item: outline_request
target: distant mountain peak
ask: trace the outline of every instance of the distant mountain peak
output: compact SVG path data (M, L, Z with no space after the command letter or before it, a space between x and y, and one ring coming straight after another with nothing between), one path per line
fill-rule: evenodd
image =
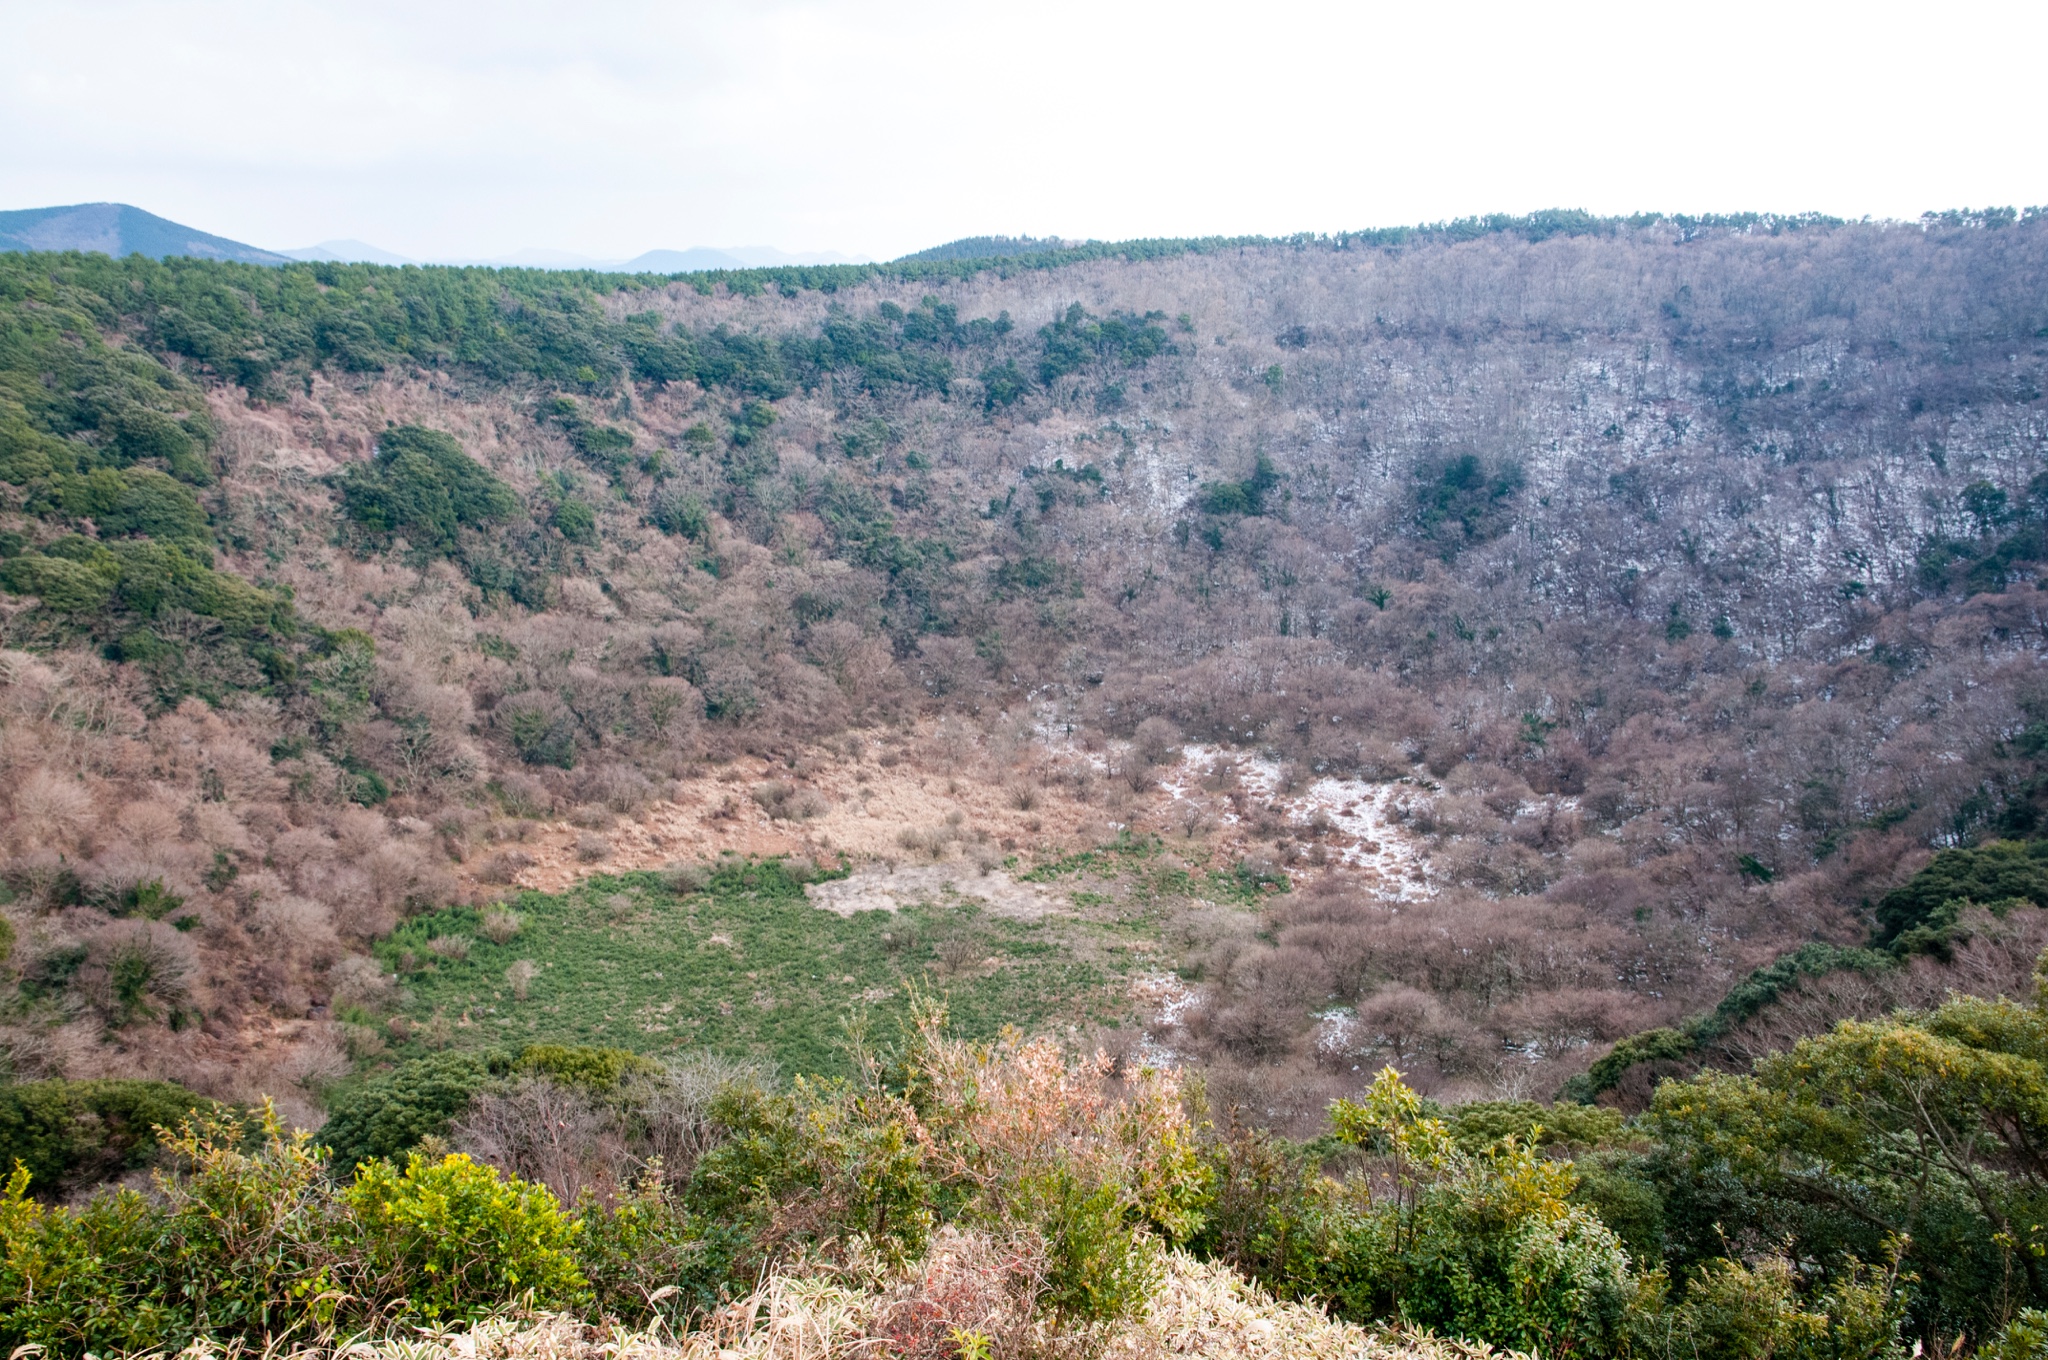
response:
M280 253L294 260L312 262L334 262L365 263L396 266L419 263L412 259L353 238L343 238L324 241L312 246L287 250Z
M738 270L748 267L743 259L726 251L708 247L696 247L685 250L665 249L651 250L624 263L621 268L627 272L646 273L680 273L719 270Z
M0 251L75 251L103 253L117 258L136 253L156 258L189 257L273 265L297 262L340 262L400 266L422 262L352 238L329 239L310 246L281 251L265 250L177 223L126 204L102 202L0 212ZM629 260L590 257L555 249L529 249L497 258L443 258L431 262L451 265L668 274L785 266L866 263L867 258L832 252L787 252L770 246L724 248L656 249Z
M126 204L102 202L0 212L0 251L80 251L104 253L117 258L134 253L158 258L190 257L271 265L288 263L287 257L171 221Z

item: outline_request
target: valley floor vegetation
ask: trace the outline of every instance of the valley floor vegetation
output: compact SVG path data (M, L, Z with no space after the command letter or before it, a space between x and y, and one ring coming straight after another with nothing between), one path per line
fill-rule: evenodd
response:
M943 1315L902 1354L1105 1344L1155 1282L1230 1268L1273 1295L1507 1347L1669 1355L1880 1354L1903 1338L2024 1349L2039 1333L2030 1000L2048 902L2048 605L2048 225L2038 212L1976 211L1898 223L1542 214L1334 238L1146 243L686 278L0 254L0 1139L31 1177L9 1203L10 1335L97 1349L358 1330L554 1307L634 1329L711 1318L763 1282L768 1313L840 1291L856 1330ZM864 851L1028 887L1040 905L1005 915L958 893L841 918L803 892L858 865L816 829L870 798L887 770L921 809ZM1061 1043L1058 1103L1096 1092L1038 1161L974 1162L955 1135L987 1111L946 1087L966 1065L1051 1063L1003 1024ZM1122 1111L1174 1107L1189 1160L1142 1173L1111 1155ZM540 1253L505 1275L418 1253L511 1225ZM544 1101L580 1150L548 1171L501 1142ZM1006 1282L982 1323L917 1300L987 1267ZM882 1044L921 988L949 995L956 1034ZM688 819L705 851L619 862L657 814ZM70 1286L118 1259L128 1304L111 1313ZM615 1273L634 1257L670 1261L663 1284Z
M497 910L518 920L517 934L494 942L491 913L458 907L413 918L377 946L402 986L386 1000L397 1026L372 1009L360 1010L358 1024L383 1025L357 1040L408 1052L425 1046L490 1047L514 1039L618 1046L657 1054L704 1050L759 1058L790 1072L835 1073L843 1057L837 1041L844 1016L859 1009L884 1017L900 1013L910 984L944 987L958 1032L990 1040L1008 1023L1037 1031L1054 1018L1090 1028L1129 1020L1127 931L1063 919L1022 921L991 916L969 897L896 912L866 911L845 918L821 911L803 896L801 884L817 874L784 860L748 861L735 858L704 869L594 878L566 895L522 894Z

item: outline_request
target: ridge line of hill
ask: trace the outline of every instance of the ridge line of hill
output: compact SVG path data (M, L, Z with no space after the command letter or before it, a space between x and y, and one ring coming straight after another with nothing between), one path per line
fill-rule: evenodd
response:
M0 212L0 250L62 253L38 242L34 228L59 215L109 209L119 221L99 226L120 238L109 254L143 253L161 258L197 258L283 268L313 264L424 270L486 269L496 273L539 273L573 285L616 288L683 279L707 293L721 283L748 295L771 285L786 293L798 290L833 292L872 279L959 279L992 272L1000 277L1105 260L1139 262L1266 247L1395 250L1427 244L1456 244L1498 234L1513 235L1533 243L1556 237L1612 235L1621 230L1676 229L1681 243L1716 233L1772 235L1850 225L1850 220L1821 213L1595 214L1575 209L1547 209L1524 214L1493 213L1405 226L1270 236L1257 234L1135 238L1118 241L972 237L913 252L892 260L850 264L743 265L686 271L556 268L516 265L310 260L251 246L187 227L125 204L97 203ZM1998 228L2030 221L2048 208L2030 207L1931 211L1916 221L1862 221L1873 226ZM138 219L152 245L127 240L130 219ZM718 251L650 251L641 256L714 254ZM190 238L184 251L162 245L179 235Z

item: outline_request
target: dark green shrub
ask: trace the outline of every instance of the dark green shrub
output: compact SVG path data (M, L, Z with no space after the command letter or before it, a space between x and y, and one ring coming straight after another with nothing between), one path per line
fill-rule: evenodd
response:
M122 607L145 616L154 616L162 607L186 605L204 589L199 585L206 570L178 547L169 543L139 542L121 544L110 560L119 573L119 596Z
M577 724L573 713L555 696L539 691L527 691L510 696L500 703L493 714L493 722L507 734L515 750L526 764L555 766L565 769L574 769L577 751L576 738Z
M1570 1199L1578 1181L1569 1164L1542 1157L1513 1137L1474 1153L1461 1149L1443 1122L1423 1116L1421 1103L1391 1068L1384 1070L1363 1102L1336 1101L1331 1112L1338 1136L1388 1159L1384 1174L1328 1188L1313 1216L1318 1244L1300 1257L1303 1273L1293 1288L1331 1302L1360 1322L1390 1316L1454 1335L1545 1355L1607 1352L1619 1343L1635 1286L1620 1243L1590 1210Z
M981 372L980 379L984 389L984 408L989 411L1012 405L1029 392L1030 380L1016 365L1014 361L1006 361L1002 364L990 367Z
M376 330L364 316L345 314L325 316L313 328L323 354L346 372L375 372L387 366L397 356L386 348Z
M1525 474L1520 464L1510 460L1489 465L1468 452L1421 470L1421 483L1416 492L1416 523L1423 536L1443 542L1445 553L1454 555L1461 546L1490 539L1500 533L1508 523L1508 510L1525 483Z
M440 553L453 552L459 528L475 528L512 518L518 504L509 487L463 451L451 435L415 426L399 426L383 433L374 460L351 466L340 481L345 513L372 533L382 535L403 534L417 549Z
M107 539L139 534L166 539L203 543L208 537L208 519L186 486L163 473L150 468L120 469L101 467L80 476L60 474L51 479L46 497L32 497L31 506L43 513L54 512L73 519L91 519Z
M55 468L70 466L75 453L64 441L36 429L18 404L0 400L0 480L19 486L38 478L47 478Z
M1986 905L2020 898L2039 906L2048 906L2048 841L2031 842L1993 841L1979 846L1942 851L1906 884L1885 895L1876 906L1876 943L1889 944L1914 927L1928 923L1947 903L1959 901Z
M117 479L113 485L93 485L84 498L103 537L140 535L159 539L204 542L209 536L208 518L189 490L177 480L152 468L132 468L117 472L101 470L89 475L88 483L100 483L102 478Z
M114 437L108 447L118 458L130 463L146 460L160 460L181 480L203 485L212 482L212 476L200 453L200 444L184 424L160 412L141 406L126 406L116 413L111 421Z
M1607 1351L1620 1336L1632 1294L1627 1259L1611 1232L1588 1210L1574 1205L1561 1214L1533 1199L1523 1203L1517 1193L1521 1167L1489 1168L1467 1183L1424 1195L1401 1238L1397 1270L1400 1314L1409 1321L1441 1331L1533 1353L1566 1354ZM1570 1172L1561 1168L1558 1183L1569 1194Z
M25 1171L17 1171L0 1197L0 1344L14 1354L23 1346L41 1346L57 1354L132 1354L160 1347L181 1348L194 1332L189 1312L168 1296L159 1252L164 1216L145 1196L129 1189L98 1196L76 1211L46 1209L26 1195L31 1180Z
M196 1112L217 1109L216 1103L172 1083L123 1080L45 1081L0 1086L0 1167L25 1166L39 1194L60 1195L108 1180L151 1162L158 1151L157 1127L173 1127Z
M662 489L654 498L649 513L650 522L663 532L695 541L705 541L710 529L709 512L698 495L679 487L671 486Z
M45 608L61 613L80 614L96 613L108 604L118 580L118 568L110 570L105 566L91 566L41 554L25 554L4 560L0 567L0 583L13 593L38 597Z
M445 1135L453 1119L465 1110L474 1096L509 1074L512 1063L503 1053L441 1053L412 1061L341 1091L329 1101L329 1116L319 1133L321 1143L331 1151L334 1167L343 1173L374 1159L402 1156L426 1137Z
M1268 892L1286 893L1291 883L1287 872L1262 857L1248 857L1239 861L1231 871L1233 885L1247 897L1255 899Z
M1258 516L1266 514L1266 497L1281 483L1280 475L1268 457L1260 455L1250 476L1240 481L1203 484L1197 503L1204 513L1216 516Z
M245 1152L249 1131L231 1116L201 1115L182 1124L164 1146L164 1159L176 1170L158 1175L158 1195L148 1197L127 1189L97 1195L77 1210L45 1209L27 1197L29 1174L17 1170L0 1199L0 1344L41 1346L57 1353L175 1351L200 1335L257 1337L284 1332L334 1310L332 1298L304 1288L324 1266L336 1264L349 1234L338 1230L322 1163L301 1140L287 1140L267 1117L256 1150Z
M2020 1310L1994 1341L1977 1352L1982 1360L2040 1360L2048 1355L2048 1312L2030 1308Z
M75 997L93 1006L108 1025L114 1028L163 1020L176 1030L198 1019L191 992L193 962L175 926L134 918L99 932L88 942L87 955L72 981L71 990Z
M2015 1227L2048 1221L2037 1149L2048 1079L2037 1055L2048 1051L2048 1014L2039 1005L1953 994L1935 1010L1839 1024L1830 1032L1759 1060L1748 1076L1714 1072L1660 1084L1639 1129L1656 1144L1642 1165L1663 1198L1667 1260L1677 1278L1722 1255L1734 1243L1815 1263L1831 1281L1855 1264L1898 1266L1911 1274L1915 1329L1923 1336L1990 1335L2015 1306L2042 1306L2048 1281Z
M119 601L125 607L150 618L168 606L219 619L230 634L247 637L288 627L290 605L237 577L214 571L190 557L181 545L140 541L114 544L113 555L120 572Z
M377 1158L394 1159L404 1155L429 1136L442 1136L478 1093L494 1088L514 1074L535 1073L598 1095L614 1091L627 1077L658 1070L651 1061L625 1050L567 1045L531 1045L514 1054L496 1050L440 1053L413 1060L342 1090L330 1099L328 1119L319 1132L320 1142L332 1151L334 1167L343 1172ZM422 938L405 934L418 925L404 927L397 938L409 947L424 950Z
M1663 1198L1642 1155L1609 1151L1579 1157L1572 1164L1579 1180L1570 1197L1573 1203L1587 1207L1617 1236L1633 1260L1646 1265L1663 1260L1665 1241L1665 1212Z
M1594 1062L1588 1071L1566 1082L1560 1093L1560 1100L1587 1102L1613 1087L1628 1069L1638 1063L1683 1060L1696 1052L1696 1042L1688 1031L1665 1027L1641 1032L1620 1040L1610 1052Z
M153 618L168 607L217 618L231 635L244 638L291 630L293 615L289 603L238 578L214 571L190 554L198 545L143 539L117 540L108 546L73 534L45 545L43 552L12 557L0 564L0 584L15 593L37 595L48 610L77 615L95 615L112 608L128 615ZM133 646L124 641L120 649L126 660L146 660L151 647L140 637Z
M122 889L107 905L110 914L118 916L127 915L152 920L159 920L172 917L184 907L185 899L167 889L161 878L134 883Z
M556 504L551 517L554 527L570 542L582 544L595 543L597 535L597 517L593 508L580 500L566 499Z
M826 1244L855 1232L865 1235L873 1249L894 1262L913 1258L923 1250L935 1220L935 1180L901 1105L878 1093L859 1093L799 1080L793 1092L772 1094L746 1084L720 1092L711 1114L726 1139L701 1159L690 1189L692 1207L707 1217L748 1223L755 1252L769 1254L789 1246ZM814 1209L797 1222L777 1224L777 1203L811 1203Z
M1908 1297L1893 1274L1859 1265L1821 1282L1802 1277L1801 1267L1780 1255L1749 1262L1718 1259L1689 1275L1682 1297L1669 1307L1639 1306L1630 1329L1643 1352L1670 1360L1746 1360L1783 1356L1798 1360L1905 1360L1908 1353L1900 1334Z
M1317 1147L1291 1143L1264 1130L1233 1122L1205 1147L1213 1187L1201 1228L1188 1245L1201 1256L1224 1261L1247 1276L1286 1292L1304 1278L1301 1254L1318 1246L1311 1227L1327 1183Z
M634 441L631 432L614 426L591 424L579 424L573 430L571 439L578 452L588 461L615 473L629 465Z
M675 1328L725 1303L735 1285L745 1282L735 1263L751 1255L751 1238L743 1221L695 1216L650 1173L609 1207L588 1198L579 1208L578 1265L590 1288L595 1310L639 1327L660 1319Z
M286 632L290 630L291 607L289 603L233 575L203 569L187 586L183 605L192 611L218 619L231 634L252 635L268 631Z
M1153 313L1142 317L1123 312L1102 319L1089 314L1076 302L1060 317L1040 330L1041 352L1038 380L1049 385L1062 376L1095 364L1139 366L1158 354L1175 352L1164 329L1153 323L1164 314Z
M42 950L23 962L19 985L22 996L31 1000L39 1000L57 996L69 987L86 961L89 952L83 945L64 945Z
M627 319L628 325L622 336L622 347L628 356L635 376L643 381L664 384L694 379L698 371L696 350L687 333L678 331L662 335L658 318L646 312Z
M1754 970L1733 986L1711 1012L1690 1018L1682 1027L1654 1029L1626 1037L1585 1072L1570 1079L1560 1091L1561 1106L1574 1102L1590 1102L1619 1083L1630 1068L1643 1062L1668 1062L1685 1060L1769 1006L1803 979L1846 969L1869 973L1891 968L1908 953L1927 952L1945 957L1960 909L1970 904L1953 900L1938 907L1892 942L1890 952L1813 942ZM2004 910L2004 904L1992 904L1995 910Z
M447 1324L517 1307L572 1308L590 1301L574 1254L581 1228L544 1188L510 1179L457 1154L432 1161L414 1155L402 1173L387 1162L374 1161L346 1188L334 1184L326 1158L302 1135L287 1137L268 1114L255 1139L233 1118L199 1118L168 1139L155 1193L104 1192L77 1209L47 1209L27 1197L28 1174L17 1171L0 1198L0 1346L38 1346L53 1354L175 1352L196 1340L266 1343L284 1337L319 1348L341 1334L428 1322Z

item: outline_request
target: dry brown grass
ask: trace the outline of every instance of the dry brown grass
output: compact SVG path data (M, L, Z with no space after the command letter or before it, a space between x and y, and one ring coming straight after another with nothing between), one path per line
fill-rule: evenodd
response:
M678 1336L662 1331L634 1331L557 1315L487 1321L467 1330L423 1331L408 1337L346 1343L323 1349L194 1346L180 1355L191 1360L559 1360L870 1360L878 1354L908 1354L902 1343L921 1343L928 1333L946 1346L932 1355L968 1353L961 1342L985 1337L990 1360L1019 1360L1087 1354L1143 1360L1189 1357L1211 1360L1483 1360L1502 1354L1483 1346L1395 1330L1374 1330L1336 1321L1307 1305L1276 1301L1223 1266L1200 1262L1182 1253L1169 1254L1165 1275L1144 1318L1088 1334L1063 1334L1012 1322L989 1272L990 1244L949 1234L929 1258L895 1278L860 1280L822 1271L772 1276L757 1292L707 1319L702 1329ZM921 1304L926 1323L913 1338L900 1329L906 1305Z

